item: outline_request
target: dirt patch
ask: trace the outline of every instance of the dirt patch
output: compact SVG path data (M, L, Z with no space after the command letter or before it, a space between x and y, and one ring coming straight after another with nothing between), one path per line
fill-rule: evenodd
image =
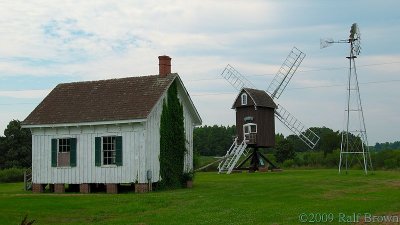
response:
M391 180L386 182L387 186L399 188L400 186L400 180Z
M380 190L376 187L365 187L367 188L359 189L348 189L334 190L330 190L323 193L322 198L330 200L328 199L346 198L350 198L356 200L371 200L371 198L365 196L365 194L372 193Z
M327 192L326 191L323 195L323 198L328 199L336 199L336 198L345 196L352 193L351 191L347 190L332 190Z

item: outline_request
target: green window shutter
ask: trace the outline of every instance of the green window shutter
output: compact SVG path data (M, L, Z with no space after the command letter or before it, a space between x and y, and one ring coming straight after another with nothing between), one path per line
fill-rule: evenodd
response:
M58 139L51 139L51 166L53 167L57 167L57 149Z
M116 139L116 157L115 161L117 166L121 166L123 165L123 161L122 154L123 154L122 149L122 136L117 136Z
M95 137L95 166L101 166L101 137Z
M70 138L70 166L72 167L76 167L77 154L76 150L77 152L77 139L75 138Z

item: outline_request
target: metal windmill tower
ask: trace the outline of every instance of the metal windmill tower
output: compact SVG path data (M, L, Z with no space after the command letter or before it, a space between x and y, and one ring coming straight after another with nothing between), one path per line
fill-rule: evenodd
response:
M237 136L231 147L223 158L218 167L220 173L225 172L229 174L234 169L238 169L258 170L265 165L264 160L268 162L273 168L277 167L258 151L258 148L269 148L274 146L275 142L275 130L274 115L289 129L303 141L309 148L314 148L320 138L279 104L274 103L280 96L306 55L295 47L294 47L284 62L266 91L256 89L254 85L231 66L228 64L221 75L225 79L237 90L240 91L232 108L236 109L236 122ZM249 169L242 167L247 160L251 160ZM246 159L238 164L238 160L244 155ZM248 150L249 146L253 150ZM235 168L236 164L239 165Z
M353 23L350 30L350 35L348 39L336 41L332 39L321 39L320 45L321 49L329 46L335 43L346 43L350 44L349 56L345 57L349 60L349 70L346 91L347 93L344 120L344 125L342 135L340 158L339 166L339 174L341 171L343 166L345 166L346 173L354 160L358 160L361 164L366 175L368 173L368 169L372 170L372 165L368 145L367 134L360 93L356 68L355 60L360 53L361 48L360 43L361 38L359 29L357 24Z

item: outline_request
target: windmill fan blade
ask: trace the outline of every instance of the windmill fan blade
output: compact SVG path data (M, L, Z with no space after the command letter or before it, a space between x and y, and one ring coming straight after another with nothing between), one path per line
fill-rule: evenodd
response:
M239 91L244 87L246 87L255 89L255 86L247 79L230 65L228 64L225 68L221 74L221 76L229 82L235 89Z
M359 29L357 23L353 23L350 30L350 34L349 38L352 39L354 39L358 37Z
M353 54L356 55L360 55L361 51L360 41L358 39L354 44L353 50Z
M355 23L354 23L351 28L350 33L349 39L353 42L353 48L352 50L354 55L359 55L361 51L360 40L361 40L361 36L358 25Z
M315 147L318 142L320 138L319 136L309 129L304 125L284 108L280 105L277 106L279 107L275 110L275 114L278 119L289 129L301 139L306 145L312 149Z
M268 93L270 93L271 98L279 98L285 88L289 82L299 66L303 60L305 56L305 54L295 47L293 47L293 48L272 81L267 90Z

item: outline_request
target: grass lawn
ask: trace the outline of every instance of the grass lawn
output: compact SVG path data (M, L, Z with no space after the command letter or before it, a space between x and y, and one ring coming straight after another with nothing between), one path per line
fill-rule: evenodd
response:
M37 224L214 224L304 224L299 221L299 217L302 213L306 213L304 218L311 220L316 213L320 213L333 216L333 221L326 224L347 224L338 217L350 219L352 213L369 213L373 215L400 215L400 172L377 171L370 175L364 176L361 171L352 171L348 174L339 175L336 170L287 170L280 173L264 173L220 175L214 172L196 173L194 188L139 194L130 193L118 194L81 194L77 193L59 194L46 193L42 194L34 194L22 190L22 183L10 184L0 183L0 224L18 224L27 213L29 219L35 219Z

